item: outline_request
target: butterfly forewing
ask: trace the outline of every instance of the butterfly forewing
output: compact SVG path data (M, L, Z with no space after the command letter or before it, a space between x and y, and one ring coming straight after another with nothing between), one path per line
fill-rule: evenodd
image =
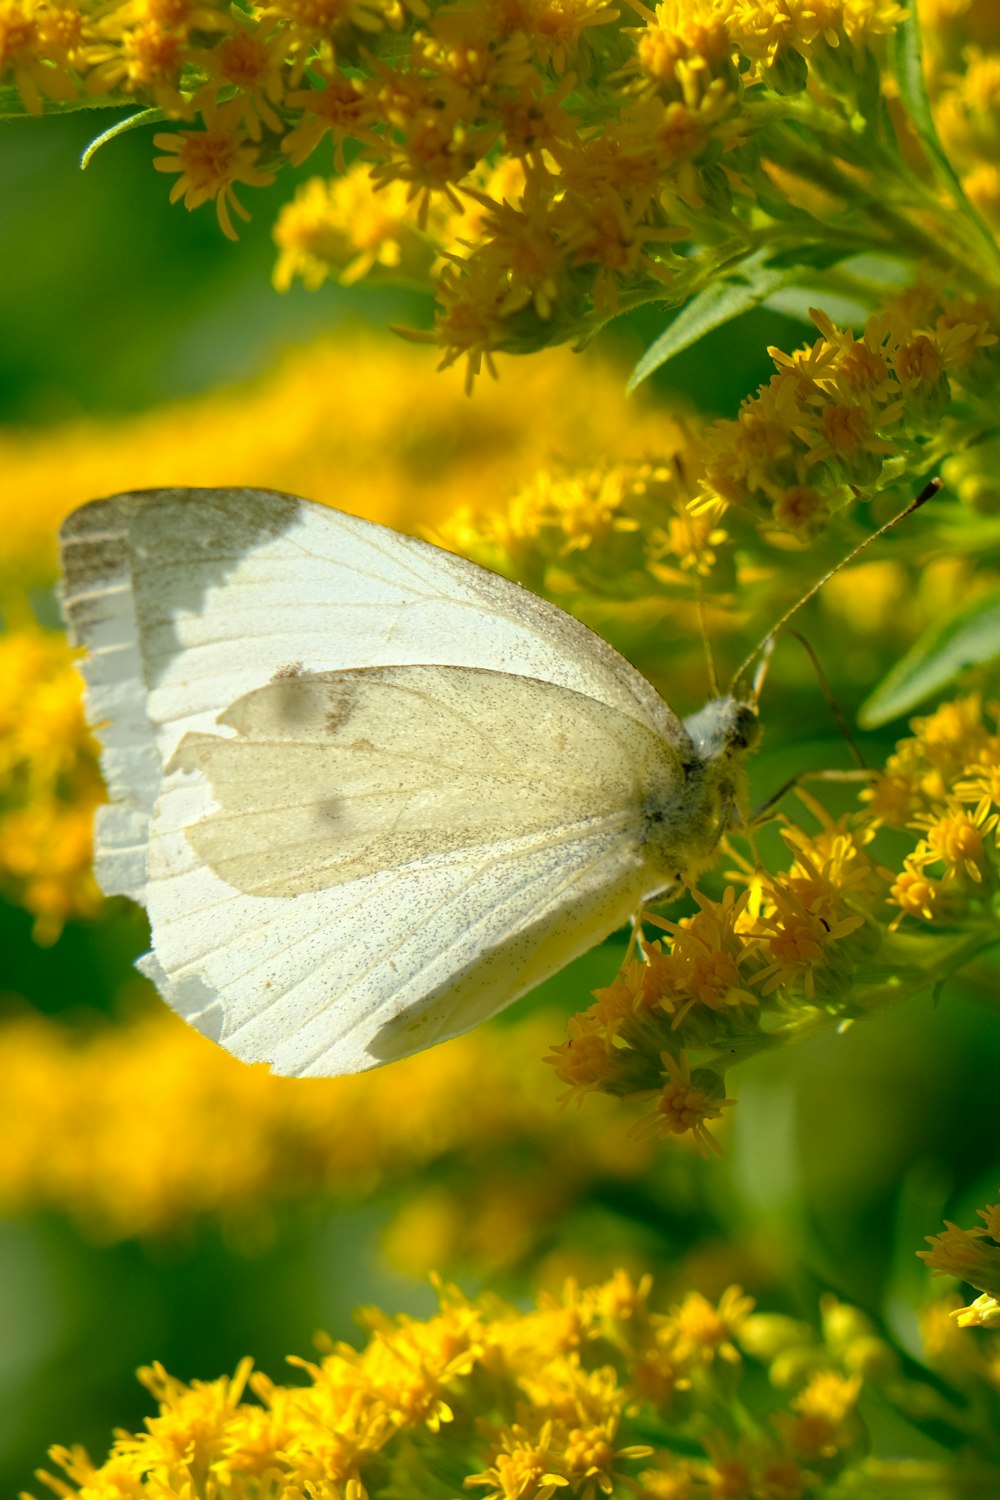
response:
M640 856L644 807L652 793L678 787L682 778L672 749L636 721L569 689L532 679L467 667L382 667L279 679L239 701L219 722L234 735L187 735L173 760L179 771L203 775L207 798L200 814L187 807L185 836L201 859L238 890L257 895L293 896L470 846L486 846L524 835L565 840L611 819Z
M213 729L226 707L284 670L321 671L387 665L452 664L529 676L572 688L632 716L674 744L685 741L683 727L653 688L618 653L576 620L529 592L461 558L388 529L294 497L254 490L162 490L123 495L86 505L69 516L61 531L65 608L72 635L92 653L84 664L90 716L101 729L112 807L101 814L97 874L104 889L143 898L145 825L158 792L159 773L187 732Z

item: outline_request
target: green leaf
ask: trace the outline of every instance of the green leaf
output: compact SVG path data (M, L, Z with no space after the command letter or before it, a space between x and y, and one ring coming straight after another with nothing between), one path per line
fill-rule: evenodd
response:
M95 97L80 97L69 100L45 100L41 113L30 111L25 108L18 89L12 85L0 86L0 119L32 118L39 119L45 116L65 114L100 108L122 108L127 107L121 96L104 95Z
M873 308L911 280L912 264L883 254L869 253L838 257L832 264L828 258L821 266L822 276L811 276L807 268L815 263L807 246L800 256L800 272L794 283L780 288L765 299L763 306L810 325L810 307L820 307L834 322L843 327L862 325Z
M152 107L141 111L117 122L90 142L82 156L80 164L82 171L87 168L97 151L112 140L132 130L148 125L161 122L169 118L166 112L160 108Z
M657 369L709 332L757 306L778 288L797 279L802 268L795 266L775 270L768 262L767 252L762 249L749 256L720 280L707 287L687 302L665 331L641 357L630 377L627 388L630 393Z
M926 89L920 28L915 5L911 5L903 22L895 28L891 40L891 53L894 73L898 84L902 101L922 143L938 168L944 171L952 186L961 194L961 187L938 136Z
M992 232L969 201L938 135L926 89L920 28L916 3L910 3L905 20L894 30L891 39L891 59L901 98L930 163L991 249L996 245Z
M891 670L862 706L858 714L858 720L863 728L875 728L907 712L950 683L966 668L1000 661L1000 593L993 593L961 609L945 620L935 623Z
M859 298L813 286L783 287L764 300L762 306L813 328L815 332L809 312L810 308L820 307L839 327L858 327L864 324L871 310L874 298L864 302Z

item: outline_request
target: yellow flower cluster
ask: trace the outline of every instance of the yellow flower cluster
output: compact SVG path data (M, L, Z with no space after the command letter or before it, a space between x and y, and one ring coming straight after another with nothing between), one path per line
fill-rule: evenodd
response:
M236 1245L260 1243L282 1205L322 1196L352 1203L390 1186L409 1183L388 1233L389 1256L403 1269L424 1275L432 1266L472 1263L494 1269L529 1258L598 1178L632 1181L650 1168L652 1155L628 1141L625 1122L597 1115L582 1128L551 1110L551 1076L539 1061L547 1025L543 1017L477 1032L391 1067L356 1077L305 1082L272 1076L264 1066L246 1066L198 1035L157 1001L154 1009L117 1024L12 1014L0 1026L6 1083L0 1099L0 1209L6 1216L49 1210L70 1216L88 1237L104 1243L128 1237L181 1238L210 1216Z
M488 1500L547 1500L633 1494L641 1500L804 1499L849 1492L869 1496L896 1493L892 1482L930 1481L937 1467L866 1457L871 1442L858 1407L863 1385L885 1392L900 1409L929 1389L901 1373L898 1356L859 1311L830 1299L823 1304L823 1337L787 1317L755 1313L750 1299L732 1286L715 1305L695 1291L662 1312L651 1308L651 1282L619 1272L606 1283L542 1298L533 1310L519 1311L489 1296L470 1302L453 1286L440 1288L440 1312L423 1322L369 1310L360 1315L369 1338L362 1350L326 1341L319 1361L291 1359L307 1378L303 1383L280 1385L245 1361L231 1377L185 1384L156 1365L139 1373L159 1407L140 1433L119 1432L106 1462L96 1465L82 1449L54 1448L51 1456L71 1482L44 1472L38 1476L58 1495L113 1500L148 1492L163 1497L213 1496L215 1500L275 1500L279 1495L341 1500L452 1500L464 1490ZM981 1486L1000 1481L988 1455L977 1470ZM936 1397L941 1416L950 1412L945 1396ZM955 1493L928 1485L920 1494ZM758 1379L764 1365L772 1383Z
M889 899L901 914L928 923L990 924L991 904L997 887L998 867L995 831L1000 820L1000 704L985 711L979 694L946 703L932 715L913 721L914 737L901 743L872 789L864 794L870 815L878 823L913 829L922 835L894 880Z
M549 1059L577 1102L592 1090L653 1102L652 1112L632 1128L635 1135L690 1136L703 1148L719 1149L709 1126L728 1104L724 1081L728 1068L760 1051L873 1012L932 986L997 941L1000 862L1000 736L975 696L946 704L933 715L913 721L913 732L862 796L865 809L834 822L814 798L798 791L821 827L812 835L784 820L783 837L794 859L786 872L774 875L745 866L741 896L730 886L720 901L694 892L699 911L675 923L646 913L645 922L668 931L669 943L639 940L641 955L628 959L612 986L595 992L595 1003L569 1022L569 1041L556 1047ZM916 845L896 872L876 862L873 843L881 826L908 830Z
M678 625L677 600L697 598L699 584L724 559L715 584L732 577L727 532L706 514L693 514L692 503L698 494L700 428L698 423L662 414L656 435L657 460L608 463L558 472L543 467L519 486L502 506L488 503L462 504L430 532L434 541L533 587L585 612L588 600L645 601L647 626L652 624L656 605Z
M102 901L91 871L91 831L95 807L105 798L97 760L97 747L84 718L80 680L61 632L44 632L33 625L0 636L0 889L35 915L35 938L44 943L55 939L68 918L92 915Z
M959 1278L980 1290L982 1295L969 1306L951 1309L951 1314L960 1326L1000 1328L1000 1204L994 1204L978 1211L983 1223L968 1230L948 1221L944 1232L927 1238L932 1250L917 1252L935 1274Z
M978 550L975 516L1000 509L998 444L991 438L1000 364L1000 297L949 296L923 282L870 315L859 338L813 308L821 338L790 353L769 349L778 371L769 383L744 401L735 419L708 423L693 416L663 418L654 459L553 474L543 469L521 485L501 510L493 502L463 503L432 532L436 540L543 592L572 597L571 607L586 614L590 599L613 595L620 602L659 599L676 627L698 628L693 610L677 614L677 600L700 600L702 580L711 577L715 605L746 596L766 548L808 544L824 532L832 515L851 506L860 495L920 488L930 467L941 462L944 479L970 512L968 530L951 527L949 564L959 568L961 553ZM864 606L865 597L846 576L840 602ZM955 577L952 596L932 601L939 609L957 607L965 584ZM932 566L920 586L942 581ZM713 622L723 629L734 622L722 611Z
M954 449L957 434L950 428L943 442L932 437L952 403L951 382L975 405L997 382L1000 300L942 296L929 286L918 286L868 318L861 338L836 327L822 311L811 312L822 338L790 355L770 349L779 370L767 386L744 402L735 421L717 423L705 440L703 502L712 510L732 503L752 506L780 530L806 538L823 528L832 510L849 503L858 492L881 487L887 477L911 470L919 474Z
M176 177L171 195L191 208L213 201L224 233L234 237L233 216L247 217L237 189L271 183L284 164L300 164L325 142L339 179L306 182L278 222L278 285L298 275L314 286L329 274L351 283L371 272L433 284L438 305L436 340L448 359L466 357L473 372L497 350L524 352L587 335L621 309L656 300L675 306L759 253L780 260L793 243L824 260L869 249L980 269L985 250L955 228L943 193L903 161L882 90L886 40L907 16L898 0L828 0L819 8L768 0L620 0L454 0L428 7L422 0L275 0L233 8L214 0L0 0L0 83L17 90L28 113L68 101L140 103L180 127L155 135L157 169Z

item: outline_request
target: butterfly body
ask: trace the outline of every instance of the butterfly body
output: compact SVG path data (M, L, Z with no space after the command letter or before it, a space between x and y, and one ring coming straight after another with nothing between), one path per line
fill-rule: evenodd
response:
M656 867L673 872L659 887L644 893L647 901L693 879L711 863L724 830L745 802L746 782L743 756L759 739L759 723L755 707L729 696L709 700L698 713L682 721L689 745L682 752L684 779L679 789L671 789L665 798L653 797L644 809L647 821L646 843Z
M636 914L643 899L690 878L709 861L741 791L740 761L757 723L750 707L719 699L683 725L641 674L582 624L519 586L422 542L309 502L267 491L165 491L115 496L76 510L63 527L64 604L72 633L90 649L84 668L111 801L98 816L96 870L104 890L130 895L149 910L153 950L140 965L176 1010L238 1055L296 1075L349 1072L383 1063L463 1031L501 1008Z

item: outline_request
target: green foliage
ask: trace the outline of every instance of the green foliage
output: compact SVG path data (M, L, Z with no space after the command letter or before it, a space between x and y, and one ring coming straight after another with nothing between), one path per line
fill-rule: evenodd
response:
M932 624L892 667L886 676L859 708L858 719L863 728L876 728L906 714L935 695L956 684L969 668L990 666L1000 661L1000 595L992 594L979 599Z

